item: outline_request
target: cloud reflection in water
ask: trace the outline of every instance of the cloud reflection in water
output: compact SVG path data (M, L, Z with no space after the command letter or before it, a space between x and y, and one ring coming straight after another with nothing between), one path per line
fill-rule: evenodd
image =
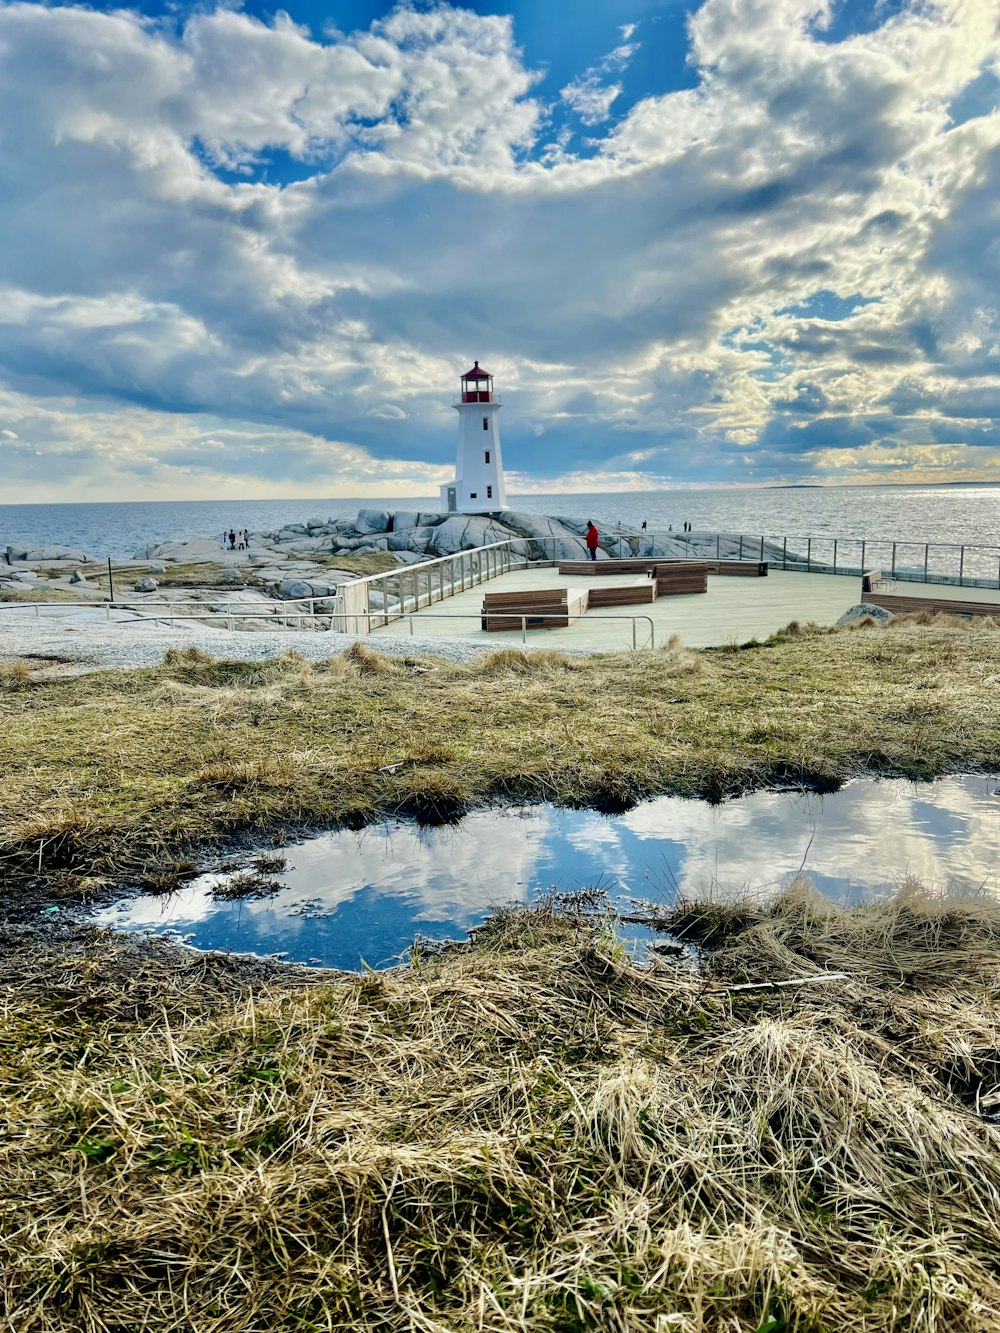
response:
M826 798L802 793L760 793L716 806L679 798L658 798L616 818L549 807L477 812L454 826L428 830L409 823L388 823L359 832L328 833L284 848L289 867L279 876L285 887L269 900L215 901L210 890L228 876L207 873L170 897L142 896L97 913L98 923L124 929L181 933L197 947L265 954L284 951L292 959L351 969L391 964L417 935L458 938L497 904L528 898L556 885L564 891L600 884L614 898L671 899L678 891L694 897L745 889L765 894L786 882L803 864L818 886L835 899L852 902L914 876L929 887L996 890L1000 848L1000 804L996 777L952 777L922 787L899 781L859 781Z

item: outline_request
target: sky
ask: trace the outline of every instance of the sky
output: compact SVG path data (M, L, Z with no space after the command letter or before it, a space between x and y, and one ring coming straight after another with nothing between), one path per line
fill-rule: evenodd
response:
M523 0L468 6L293 0L290 5L153 2L136 8L0 2L0 501L432 495L454 472L458 378L477 358L496 378L508 491L546 492L667 489L698 485L1000 481L1000 4L995 0L731 0Z

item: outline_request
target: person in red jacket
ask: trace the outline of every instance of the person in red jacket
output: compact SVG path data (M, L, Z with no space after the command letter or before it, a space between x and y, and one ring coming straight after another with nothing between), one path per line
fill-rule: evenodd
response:
M596 562L596 553L599 541L599 534L594 522L589 520L585 536L585 540L588 553L590 559Z

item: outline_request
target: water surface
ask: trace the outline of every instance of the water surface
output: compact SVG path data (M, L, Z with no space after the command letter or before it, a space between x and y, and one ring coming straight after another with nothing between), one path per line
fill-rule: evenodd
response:
M196 947L266 955L280 952L292 960L349 969L395 963L417 935L437 939L461 938L497 904L528 901L554 887L566 893L597 885L623 910L636 898L667 904L677 897L776 892L802 868L822 892L841 903L852 903L891 889L911 875L930 888L997 891L1000 862L1000 789L997 777L950 777L924 786L898 781L855 781L834 795L759 793L717 806L680 798L660 797L617 817L545 806L473 813L454 826L428 829L409 822L388 822L360 832L332 832L281 848L289 864L274 876L284 887L266 900L220 901L212 893L233 876L207 873L171 896L142 896L98 912L99 924L180 936Z
M776 536L823 535L903 542L1000 543L1000 486L882 486L760 490L713 489L622 493L510 495L510 509L596 520L600 526L621 522L635 529L645 520L653 531L677 530L688 520L696 531ZM94 557L128 557L150 543L197 537L213 537L229 527L268 530L320 518L356 515L359 508L438 510L436 497L395 499L388 497L377 501L342 498L302 500L132 502L94 504L0 505L0 549L8 543L63 544L81 548Z

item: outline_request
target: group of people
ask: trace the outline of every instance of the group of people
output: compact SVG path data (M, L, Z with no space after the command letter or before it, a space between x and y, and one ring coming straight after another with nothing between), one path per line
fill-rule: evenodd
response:
M599 533L594 521L588 520L585 536L585 542L589 558L596 562L596 555L599 544ZM693 530L690 522L684 521L682 531L687 534ZM647 531L647 521L642 520L640 531ZM667 530L672 531L672 524Z
M241 532L231 529L227 532L223 531L220 536L220 549L224 551L229 550L248 550L250 546L250 535L248 530L244 528Z

